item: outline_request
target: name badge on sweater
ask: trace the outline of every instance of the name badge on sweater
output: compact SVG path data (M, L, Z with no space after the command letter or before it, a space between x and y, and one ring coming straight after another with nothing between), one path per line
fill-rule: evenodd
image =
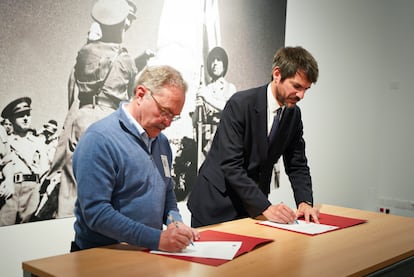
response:
M164 172L166 177L171 177L170 170L167 157L166 155L161 155L162 165L163 163Z

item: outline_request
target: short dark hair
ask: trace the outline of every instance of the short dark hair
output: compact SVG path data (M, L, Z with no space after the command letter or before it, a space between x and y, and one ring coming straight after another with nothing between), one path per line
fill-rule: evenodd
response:
M280 67L281 77L281 81L294 76L298 71L302 71L306 76L309 82L313 83L317 82L319 72L317 63L313 56L305 49L299 46L295 47L285 47L281 48L275 53L272 66L272 72L276 67ZM272 78L273 80L273 73Z

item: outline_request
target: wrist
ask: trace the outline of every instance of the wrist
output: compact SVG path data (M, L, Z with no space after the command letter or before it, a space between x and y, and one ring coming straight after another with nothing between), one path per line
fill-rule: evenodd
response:
M303 206L307 207L305 206L312 207L313 207L313 203L309 201L304 201L300 203L299 202L298 208L305 207Z

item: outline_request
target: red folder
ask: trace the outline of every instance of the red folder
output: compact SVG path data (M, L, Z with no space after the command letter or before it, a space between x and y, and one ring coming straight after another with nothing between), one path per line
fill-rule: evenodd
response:
M346 228L360 224L367 222L367 220L346 217L334 215L322 213L320 213L319 216L319 220L320 224L335 226L339 228L331 230L322 233L314 234L300 233L302 234L313 236ZM274 226L271 226L266 225L264 226L272 227ZM292 230L289 230L284 229L282 230L290 231ZM299 233L301 232L295 231L291 231ZM260 221L256 223L260 224ZM275 227L273 228L277 228L279 227Z
M274 241L271 239L267 239L255 237L239 235L230 233L223 232L212 230L206 230L200 232L200 241L242 241L242 245L236 254L234 258L251 251L258 246L267 243ZM178 256L170 255L166 255L166 256L198 263L214 266L218 266L225 263L229 261L229 260L209 258L189 257Z
M368 220L345 217L321 213L319 215L319 221L321 224L330 225L338 227L336 230L345 228L353 226L367 222L367 221Z

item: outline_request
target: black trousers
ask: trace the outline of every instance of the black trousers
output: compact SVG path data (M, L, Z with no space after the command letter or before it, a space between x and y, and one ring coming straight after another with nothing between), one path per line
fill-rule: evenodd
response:
M74 252L82 250L76 243L77 242L73 241L71 243L70 252Z

